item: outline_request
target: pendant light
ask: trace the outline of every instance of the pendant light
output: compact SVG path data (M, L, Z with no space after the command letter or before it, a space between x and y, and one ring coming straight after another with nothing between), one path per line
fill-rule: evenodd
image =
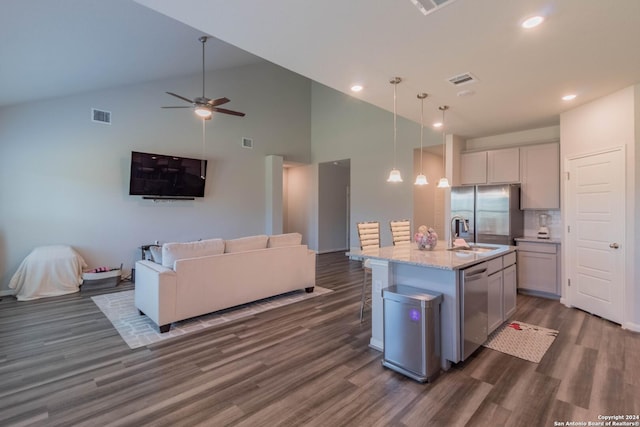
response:
M421 100L421 117L420 140L420 174L417 176L414 184L422 186L423 185L427 185L428 181L426 177L423 173L423 142L424 120L424 100L428 95L425 93L421 93L417 95L417 98Z
M439 181L437 187L440 188L449 188L450 185L446 177L445 154L446 145L445 122L445 111L450 108L445 105L438 107L442 112L442 125L443 147L443 177Z
M403 182L400 172L396 167L396 156L397 134L397 122L396 99L396 87L401 81L401 77L396 77L389 82L394 86L394 99L393 97L394 115L393 120L394 132L393 136L394 142L394 159L393 168L390 173L387 182Z

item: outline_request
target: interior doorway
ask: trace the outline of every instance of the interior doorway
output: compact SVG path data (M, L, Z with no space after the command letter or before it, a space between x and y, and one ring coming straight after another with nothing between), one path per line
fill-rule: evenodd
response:
M350 247L349 237L350 211L350 159L342 159L319 164L318 173L318 253L322 253L346 250Z

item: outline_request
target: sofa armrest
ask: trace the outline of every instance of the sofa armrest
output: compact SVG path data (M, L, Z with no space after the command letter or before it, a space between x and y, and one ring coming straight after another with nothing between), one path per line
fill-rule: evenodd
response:
M177 278L175 271L171 269L150 261L143 260L136 262L135 299L135 306L152 320L159 326L169 324L177 320L175 316L176 310Z

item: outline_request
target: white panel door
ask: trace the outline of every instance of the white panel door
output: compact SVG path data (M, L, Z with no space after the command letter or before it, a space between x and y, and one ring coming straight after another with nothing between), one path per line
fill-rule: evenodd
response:
M567 197L568 277L570 284L568 288L569 304L617 323L622 323L624 282L625 232L625 171L624 152L619 149L612 151L569 160L568 165Z

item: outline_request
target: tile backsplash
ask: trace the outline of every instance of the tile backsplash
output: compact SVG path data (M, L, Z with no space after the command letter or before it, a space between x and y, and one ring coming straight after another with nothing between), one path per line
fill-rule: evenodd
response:
M539 214L548 214L547 225L550 233L550 237L554 239L562 239L562 219L560 210L550 210L546 211L542 210L540 211L524 210L524 230L525 236L536 237L539 227L539 219L538 221Z

